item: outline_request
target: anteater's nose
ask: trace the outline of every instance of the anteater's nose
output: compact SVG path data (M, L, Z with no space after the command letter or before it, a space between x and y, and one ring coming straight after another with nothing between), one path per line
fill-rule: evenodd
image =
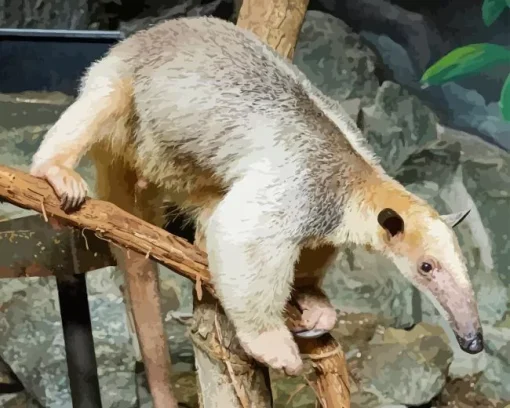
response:
M475 338L467 339L459 339L459 344L461 349L466 352L470 354L476 354L481 352L484 348L483 340L483 336L482 332L478 332L474 337Z

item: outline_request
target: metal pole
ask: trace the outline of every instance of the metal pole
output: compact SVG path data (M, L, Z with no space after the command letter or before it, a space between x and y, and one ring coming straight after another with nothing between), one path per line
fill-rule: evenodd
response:
M65 279L57 278L57 283L67 362L73 408L102 408L97 370L97 366L92 333L85 274L81 274Z

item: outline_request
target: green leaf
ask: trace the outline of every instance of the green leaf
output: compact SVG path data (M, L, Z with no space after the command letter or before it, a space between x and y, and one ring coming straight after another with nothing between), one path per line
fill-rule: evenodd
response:
M499 103L501 112L503 117L506 121L510 121L510 75L508 75L506 79L502 89Z
M505 62L510 63L510 50L499 45L484 43L479 44L472 44L455 49L442 58L426 70L421 79L422 83L428 85L437 85L451 80L457 78L480 72L492 66Z
M482 17L486 26L490 26L500 15L507 6L508 4L508 0L484 0L482 7Z

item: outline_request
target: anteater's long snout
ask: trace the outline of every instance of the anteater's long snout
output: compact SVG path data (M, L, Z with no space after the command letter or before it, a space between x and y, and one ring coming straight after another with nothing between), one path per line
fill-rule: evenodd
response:
M442 309L446 312L446 316L455 335L460 348L465 352L471 354L476 354L484 351L484 338L475 295L470 282L465 279L460 279L454 274L443 271L435 276L433 280L429 281L426 285L435 301L437 307Z
M439 299L449 316L450 322L460 348L463 351L470 354L478 354L484 350L484 338L479 316L477 305L473 294L463 297L461 293L455 293L450 297L444 297L445 293L443 291L443 299Z

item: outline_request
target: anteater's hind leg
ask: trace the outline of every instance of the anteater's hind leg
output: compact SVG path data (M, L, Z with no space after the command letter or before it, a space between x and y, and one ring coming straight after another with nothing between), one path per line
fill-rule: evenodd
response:
M155 408L177 408L177 402L172 392L170 380L170 355L163 323L160 296L157 264L143 255L112 245L112 250L125 277L126 288L124 300L128 311L128 316L132 316L137 333L132 333L135 349L139 342L147 377ZM111 202L125 210L155 225L162 227L164 218L163 203L155 187L151 185L137 187L138 177L131 167L118 160L112 160L112 156L100 150L92 153L92 158L96 161L97 175L97 187L99 198Z
M337 318L337 314L335 309L324 292L321 288L325 273L337 256L339 252L337 248L325 245L317 248L304 248L301 252L300 257L295 267L295 277L294 292L292 298L302 313L301 321L294 327L293 332L300 337L318 337L334 328Z

